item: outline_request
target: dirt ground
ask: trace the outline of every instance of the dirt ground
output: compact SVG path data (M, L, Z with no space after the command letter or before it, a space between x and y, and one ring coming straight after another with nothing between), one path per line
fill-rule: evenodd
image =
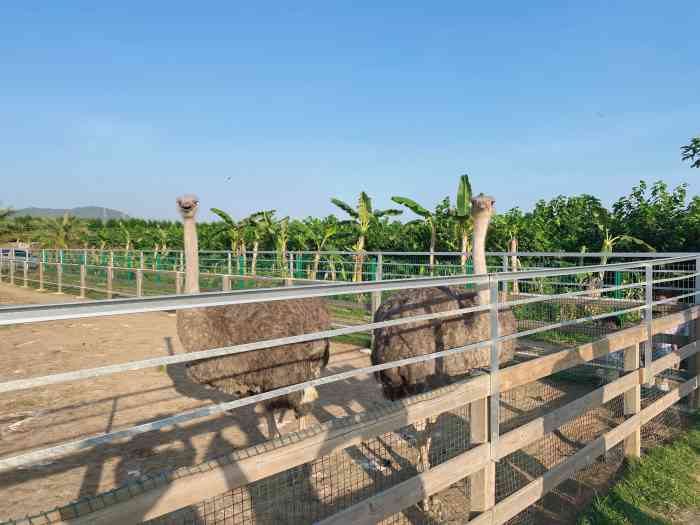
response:
M2 474L0 478L0 521L50 509L82 497L102 492L131 478L173 466L194 465L266 439L267 426L250 406L234 414L199 419L184 425L144 434L125 442L71 455ZM9 457L31 449L45 448L67 441L130 427L201 406L233 399L187 381L182 366L175 365L32 389L0 395L0 457ZM0 327L0 349L3 365L0 369L0 382L162 356L183 351L176 335L175 315L166 313L144 314ZM370 409L383 400L375 379L365 375L319 389L322 396L312 417L318 421ZM75 301L72 296L41 293L0 282L0 305ZM350 344L334 344L327 374L370 365L369 356ZM282 432L295 429L289 413Z

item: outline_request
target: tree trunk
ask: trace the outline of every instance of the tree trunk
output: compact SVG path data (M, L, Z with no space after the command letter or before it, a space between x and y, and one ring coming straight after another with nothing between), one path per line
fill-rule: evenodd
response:
M316 281L317 275L317 274L320 262L320 258L321 256L319 251L316 251L314 258L313 268L312 273L311 279Z
M354 272L353 279L354 282L362 282L362 267L364 260L364 252L365 238L363 233L358 240L357 247L357 252Z
M462 232L461 260L462 272L466 274L466 265L468 257L468 234L465 228Z
M510 244L509 251L513 253L511 256L511 268L510 270L514 272L518 271L518 258L515 254L518 250L518 241L515 237L510 240ZM519 285L517 280L513 280L513 293L518 295L519 291Z
M429 263L431 275L435 274L434 273L435 259L435 253L436 237L437 233L435 224L431 222L431 230L430 253L430 259Z

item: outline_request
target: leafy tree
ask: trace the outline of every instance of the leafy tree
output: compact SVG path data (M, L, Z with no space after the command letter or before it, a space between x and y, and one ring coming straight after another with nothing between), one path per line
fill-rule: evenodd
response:
M338 228L337 224L309 217L305 222L301 223L305 235L305 239L313 243L315 252L314 257L313 267L310 278L316 280L321 257L321 253L337 232Z
M681 147L682 155L682 161L691 161L691 167L700 168L700 137L695 137L691 139L689 144Z

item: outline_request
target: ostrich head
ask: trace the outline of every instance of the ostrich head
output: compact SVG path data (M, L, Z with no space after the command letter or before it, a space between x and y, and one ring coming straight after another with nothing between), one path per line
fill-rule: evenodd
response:
M495 210L494 206L496 202L494 198L481 193L471 199L472 206L472 214L475 220L489 220Z
M187 194L177 198L176 202L177 204L177 208L183 219L189 219L195 217L198 209L199 204L199 200L197 196L191 194Z

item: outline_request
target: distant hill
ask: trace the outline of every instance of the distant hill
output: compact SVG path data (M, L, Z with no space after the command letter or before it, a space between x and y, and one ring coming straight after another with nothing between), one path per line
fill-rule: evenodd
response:
M128 218L128 214L113 209L94 206L85 206L69 209L58 209L31 207L22 209L14 210L12 216L17 217L23 216L40 217L62 217L66 212L70 215L80 218L89 219L100 219L104 217L106 220L113 219Z

